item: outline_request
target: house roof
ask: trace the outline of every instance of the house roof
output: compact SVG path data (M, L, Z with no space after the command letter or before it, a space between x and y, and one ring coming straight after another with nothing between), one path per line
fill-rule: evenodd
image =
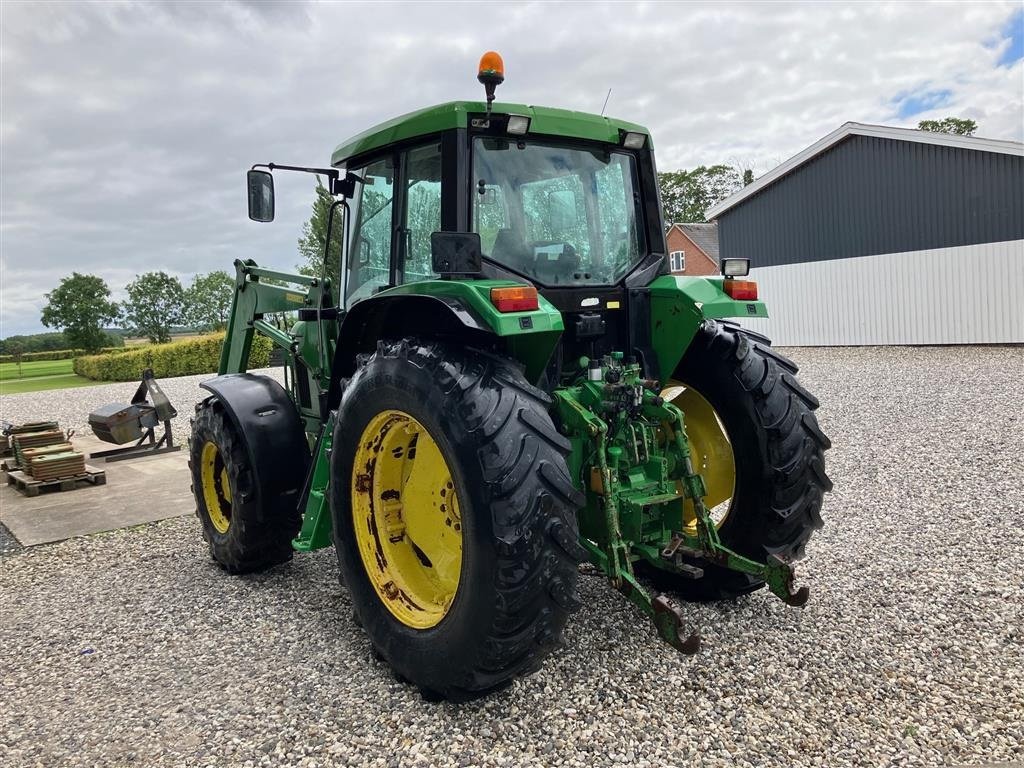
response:
M719 259L718 229L716 223L676 223L671 226L679 228L700 250L717 263Z
M850 136L856 135L945 146L1011 155L1024 156L1024 143L975 137L970 137L911 129L847 122L834 131L709 209L706 214L709 219L715 218L787 175Z

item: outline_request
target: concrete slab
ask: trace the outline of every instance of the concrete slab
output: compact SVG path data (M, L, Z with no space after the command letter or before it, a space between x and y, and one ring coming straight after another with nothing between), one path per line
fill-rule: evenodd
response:
M4 485L0 490L0 519L22 545L31 546L193 513L195 508L190 489L187 446L179 452L107 463L102 459L86 459L87 463L107 473L107 484L100 486L85 485L74 490L45 492L36 497L25 497L12 486ZM113 447L94 438L76 436L72 441L76 449L87 453Z

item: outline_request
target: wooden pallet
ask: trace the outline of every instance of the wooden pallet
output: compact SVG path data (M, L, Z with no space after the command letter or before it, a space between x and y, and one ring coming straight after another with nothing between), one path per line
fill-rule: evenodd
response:
M27 497L36 497L43 491L63 491L72 490L79 487L84 483L92 485L104 485L106 481L105 471L86 465L84 474L69 477L50 480L37 480L20 471L8 471L7 476L7 483L14 486Z

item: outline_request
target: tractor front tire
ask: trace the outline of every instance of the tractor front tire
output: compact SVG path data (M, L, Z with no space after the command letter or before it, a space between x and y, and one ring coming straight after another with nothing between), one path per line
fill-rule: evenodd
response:
M244 437L229 419L222 404L213 396L197 405L189 443L193 493L197 504L197 514L212 558L229 573L240 574L261 571L291 559L293 552L291 542L298 532L301 519L294 503L294 496L278 497L257 477L250 464Z
M374 650L392 667L398 677L418 686L425 698L464 701L509 684L514 678L534 672L558 644L570 613L580 606L575 595L577 564L586 556L579 543L574 509L583 501L570 479L564 458L571 446L556 430L547 411L549 398L530 385L512 362L485 353L434 343L405 340L379 343L375 354L364 358L345 390L333 439L331 498L335 543L343 581L351 594L356 620L363 627Z
M773 554L790 561L800 559L813 532L822 527L821 509L824 493L833 488L825 472L824 452L831 445L814 416L819 401L796 381L797 365L771 348L769 339L728 321L706 321L686 352L672 378L695 390L713 409L733 449L735 478L732 496L718 532L723 544L741 555L763 563ZM704 577L694 580L654 568L645 570L658 587L664 587L688 600L703 601L732 598L759 589L765 582L748 575L698 561L690 562L704 570Z

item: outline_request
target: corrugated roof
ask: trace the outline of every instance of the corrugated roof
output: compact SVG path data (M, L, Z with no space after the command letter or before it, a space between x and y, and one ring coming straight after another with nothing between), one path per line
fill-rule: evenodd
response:
M716 223L679 223L672 226L676 226L707 255L715 261L719 262L719 253L718 230Z
M817 156L852 135L857 135L946 146L1011 155L1024 156L1024 144L1018 142L956 135L912 129L847 122L839 128L711 208L707 212L707 218L713 219L810 161Z

